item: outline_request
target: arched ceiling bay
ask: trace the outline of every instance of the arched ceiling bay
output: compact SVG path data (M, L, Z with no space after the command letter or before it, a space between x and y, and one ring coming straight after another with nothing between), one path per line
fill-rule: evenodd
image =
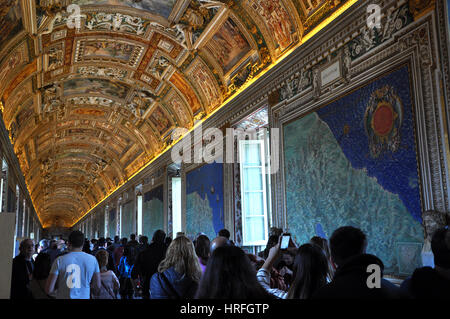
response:
M229 97L301 42L303 36L347 1L333 0L250 0L228 1L200 0L75 0L71 1L61 0L0 0L0 92L3 118L25 177L35 208L45 228L55 224L71 226L85 213L171 144L171 132L177 127L190 128L213 112ZM69 4L77 4L81 8L79 26L73 18L76 11L66 12Z

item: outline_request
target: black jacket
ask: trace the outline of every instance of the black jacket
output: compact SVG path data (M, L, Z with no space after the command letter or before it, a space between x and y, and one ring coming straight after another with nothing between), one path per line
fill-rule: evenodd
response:
M380 266L381 270L381 277L384 267L384 266L381 260L375 256L368 254L363 254L352 257L341 266L337 270L333 279L332 282L320 289L313 297L313 299L392 299L401 298L400 289L385 279L381 279L381 288L369 288L367 284L367 278L373 273L367 271L367 267L372 264L376 264Z
M450 299L450 280L443 277L434 269L430 267L423 267L415 270L412 276L404 281L401 286L402 291L410 298L427 299Z
M32 273L33 269L33 262L29 261L27 266L27 262L24 256L20 254L13 259L12 271L11 284L11 299L32 299L31 291L29 287L30 281L30 277Z
M139 253L136 262L133 272L139 274L143 282L142 284L144 297L149 297L150 280L154 273L156 273L160 263L165 257L167 246L163 243L151 243L148 248L143 251ZM133 273L131 277L135 277Z

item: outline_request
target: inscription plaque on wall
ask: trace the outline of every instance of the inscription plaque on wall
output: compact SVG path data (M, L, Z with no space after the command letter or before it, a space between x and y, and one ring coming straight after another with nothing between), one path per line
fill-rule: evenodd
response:
M340 62L336 61L322 70L321 73L321 86L323 87L335 81L341 77L341 71Z

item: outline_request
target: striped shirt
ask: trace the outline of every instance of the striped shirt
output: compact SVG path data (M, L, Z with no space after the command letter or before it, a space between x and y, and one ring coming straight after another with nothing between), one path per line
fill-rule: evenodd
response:
M257 279L258 281L265 290L271 294L281 299L287 299L287 292L279 289L274 288L270 288L270 280L271 276L269 272L265 269L262 268L258 270L257 275Z

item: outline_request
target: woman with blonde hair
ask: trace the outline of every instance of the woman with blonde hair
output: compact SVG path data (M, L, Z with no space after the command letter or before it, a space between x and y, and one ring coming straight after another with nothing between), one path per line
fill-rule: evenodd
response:
M195 252L194 246L191 240L184 236L179 236L172 241L167 250L165 259L162 260L158 267L158 272L153 275L150 282L150 299L189 299L194 298L202 272L198 258Z
M91 288L91 299L117 299L117 294L120 286L119 281L113 271L107 269L109 254L106 250L102 249L97 252L95 256L98 262L100 270L101 281L101 285L100 290L97 291Z

